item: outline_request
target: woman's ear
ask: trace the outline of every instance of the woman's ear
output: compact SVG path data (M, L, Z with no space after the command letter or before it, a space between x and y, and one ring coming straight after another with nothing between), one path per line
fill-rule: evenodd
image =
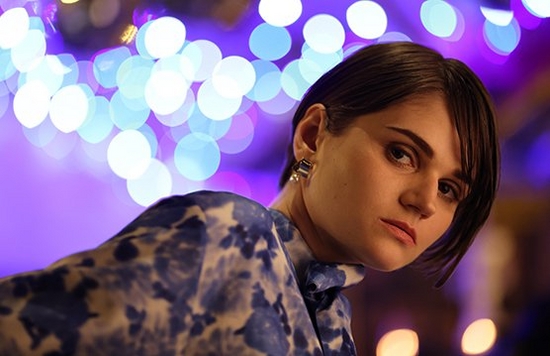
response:
M304 116L297 126L294 135L293 144L294 154L297 159L305 158L310 159L315 153L327 133L326 130L326 109L323 104L317 103L308 108Z

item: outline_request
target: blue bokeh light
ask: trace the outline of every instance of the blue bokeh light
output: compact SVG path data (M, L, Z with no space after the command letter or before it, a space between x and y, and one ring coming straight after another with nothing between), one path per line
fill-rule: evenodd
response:
M256 60L251 63L256 73L256 81L253 88L245 95L250 99L259 102L267 101L273 99L281 89L281 73L278 67L272 62L264 60Z
M195 181L201 181L209 178L214 175L218 168L220 163L221 157L220 151L217 143L211 136L201 133L191 133L180 140L177 145L174 154L174 160L176 167L181 175L190 180Z
M158 113L153 113L159 122L168 127L176 127L182 125L188 121L189 117L195 113L196 105L196 99L193 91L189 90L182 105L175 111L169 114L165 115Z
M120 66L123 62L131 56L130 50L126 47L117 47L97 54L93 60L94 65L93 68L95 77L99 84L100 84L105 88L115 88L117 85L117 73Z
M149 144L151 151L151 157L156 157L159 149L159 144L156 133L155 132L149 125L145 124L138 128L138 130L147 140Z
M483 33L485 41L490 48L496 53L502 55L508 55L516 49L520 41L521 35L521 29L516 20L514 19L506 26L499 26L487 20L484 22Z
M11 52L10 50L2 49L0 47L0 81L4 81L13 76L17 71L11 59Z
M64 76L69 72L69 68L65 67L56 55L46 55L42 61L35 67L31 70L19 76L19 86L22 86L24 83L36 80L40 81L46 85L52 95L60 89L63 85Z
M223 120L213 120L205 116L199 111L197 109L189 118L188 122L187 122L191 132L196 133L202 133L211 137L216 140L222 137L227 133L230 128L232 124L233 119L231 117Z
M79 127L77 131L81 138L87 142L95 144L100 142L107 138L114 126L112 119L111 121L110 107L110 103L108 99L102 96L95 96L90 106L90 114L88 118L81 127Z
M457 26L458 20L456 12L452 6L446 2L441 0L426 0L421 7L420 16L422 23L428 32L438 37L445 38L452 36Z
M10 106L10 104L11 98L10 93L5 83L1 81L0 82L0 118L2 118L7 111Z
M292 61L284 68L282 73L281 80L282 87L285 93L292 98L296 100L300 100L304 94L311 84L304 77L302 73L303 69L304 68L300 68L301 59L297 59Z
M45 55L47 46L45 36L44 38L44 33L39 30L34 29L28 31L24 39L11 49L11 57L13 64L18 71L22 72L26 72L32 69L37 65L38 65Z
M251 33L249 41L249 46L252 53L260 59L272 61L280 59L288 53L292 44L292 40L290 34L287 29L281 27L277 27L264 23L257 26Z
M136 129L142 126L147 120L151 110L146 106L139 107L127 105L128 101L123 98L120 91L118 91L111 97L110 104L110 115L113 122L119 129L123 130L132 129Z
M319 14L308 19L303 28L303 33L305 41L309 47L320 53L331 53L339 51L343 46L345 42L345 30L340 20L333 16L328 14Z
M121 63L117 71L116 80L120 92L125 98L132 99L144 99L145 86L151 74L154 63L152 60L146 59L140 56L132 56Z
M198 82L204 81L210 77L215 67L222 59L222 54L220 49L214 42L207 40L196 40L185 45L181 54L183 56L188 59L193 68L194 77L189 79Z
M242 101L242 97L236 97L230 98L220 95L216 90L211 80L210 79L204 82L203 82L197 94L197 106L204 115L213 120L226 120L235 114L238 110Z

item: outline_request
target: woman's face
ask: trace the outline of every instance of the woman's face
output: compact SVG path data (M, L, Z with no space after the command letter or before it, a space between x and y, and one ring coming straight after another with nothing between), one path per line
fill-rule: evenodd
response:
M315 140L315 148L310 158L314 165L308 180L302 185L303 204L308 232L304 236L317 258L326 261L359 263L375 269L388 271L400 268L410 263L444 234L450 225L457 207L467 188L461 177L459 138L450 118L443 98L437 95L418 97L376 113L360 116L342 133L334 135L321 128Z

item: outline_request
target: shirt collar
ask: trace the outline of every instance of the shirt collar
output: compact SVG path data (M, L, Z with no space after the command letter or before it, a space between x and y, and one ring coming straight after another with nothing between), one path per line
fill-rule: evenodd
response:
M364 277L365 273L365 269L362 265L357 265L337 263L325 263L317 261L314 257L312 252L296 227L287 217L277 210L270 209L275 225L277 231L287 250L287 254L293 265L301 288L314 289L318 292L335 287L340 289L349 287L359 283Z

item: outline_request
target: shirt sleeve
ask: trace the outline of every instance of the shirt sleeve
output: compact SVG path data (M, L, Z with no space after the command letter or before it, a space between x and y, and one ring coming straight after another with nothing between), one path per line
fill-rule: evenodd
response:
M116 236L95 249L71 255L42 270L15 275L0 280L0 355L18 355L77 354L174 354L175 344L185 335L209 322L208 315L195 315L192 309L199 282L207 240L205 215L202 209L188 202L171 198L163 201L145 212Z

